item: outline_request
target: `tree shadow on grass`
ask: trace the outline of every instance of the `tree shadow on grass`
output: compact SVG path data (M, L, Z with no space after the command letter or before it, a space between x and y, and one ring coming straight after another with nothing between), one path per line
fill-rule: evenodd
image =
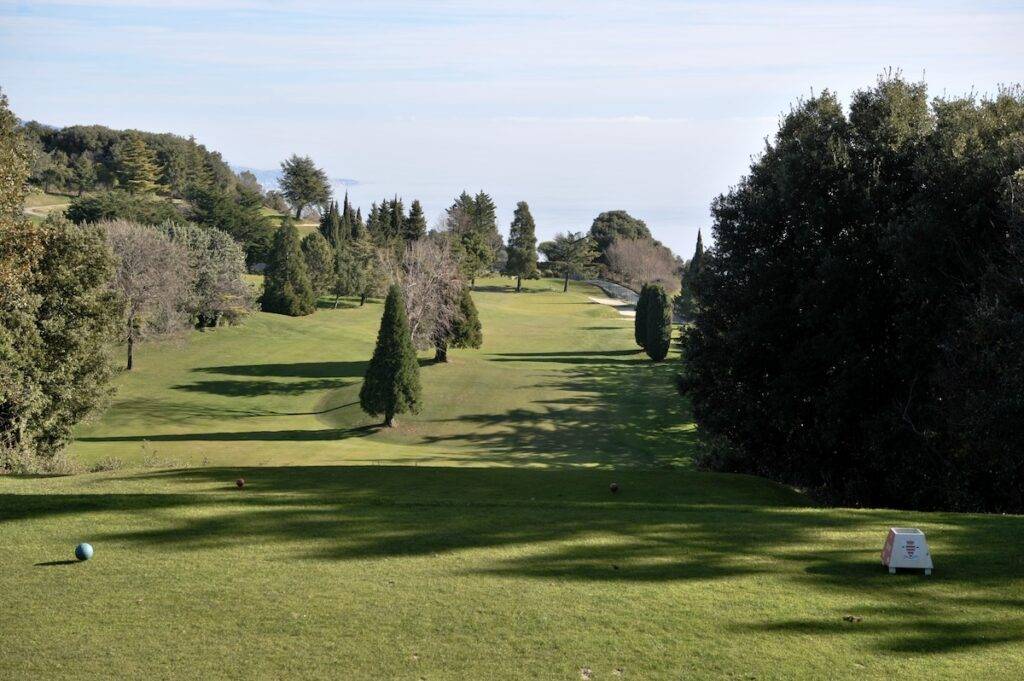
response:
M474 286L471 290L475 293L500 293L523 294L546 293L551 291L548 289L543 289L527 288L525 285L521 290L517 292L513 283L509 285L482 285Z
M202 373L241 376L313 378L361 378L365 373L367 361L327 361L323 362L277 363L218 366L195 368L193 372Z
M305 430L299 429L180 433L116 436L81 437L76 439L85 442L131 442L135 441L164 442L217 441L227 442L240 441L288 441L301 442L338 440L369 435L380 429L381 425L365 425L348 428ZM318 412L309 412L309 414L322 414L351 405L351 403Z
M789 586L825 612L813 618L787 618L785 609L772 610L766 621L735 626L738 632L768 632L779 636L852 637L861 645L888 653L941 654L1024 642L1024 624L1018 611L1024 596L1020 575L1024 549L1018 539L1024 529L1024 517L899 513L901 519L929 531L933 553L942 559L933 578L890 576L877 564L880 541L896 512L816 509L792 491L754 478L680 471L627 471L434 468L364 466L358 467L216 468L159 471L117 480L120 491L139 484L146 493L47 494L0 494L0 518L23 520L88 513L94 516L98 540L135 544L142 550L184 554L257 543L308 561L343 561L429 556L480 549L502 549L485 554L471 554L450 569L479 576L591 583L656 584L699 582L707 589L730 590L736 577L754 576L769 589ZM245 490L233 489L231 482L239 476L248 481ZM841 620L847 611L864 618L855 624ZM610 494L608 481L620 483L620 493ZM850 596L863 600L863 607L849 607Z
M533 463L553 466L597 465L602 467L689 465L697 445L687 402L678 395L672 382L677 369L672 362L657 364L624 357L636 355L631 349L581 355L577 353L497 356L488 361L518 361L568 365L544 373L540 385L552 398L536 401L522 408L465 415L442 421L441 434L425 434L423 442L443 449L454 447L471 451L472 461L492 463Z
M208 381L199 381L194 383L175 385L172 389L190 392L199 392L227 397L253 397L263 395L271 395L292 396L314 391L336 390L352 384L352 380L326 378L301 381L224 380Z

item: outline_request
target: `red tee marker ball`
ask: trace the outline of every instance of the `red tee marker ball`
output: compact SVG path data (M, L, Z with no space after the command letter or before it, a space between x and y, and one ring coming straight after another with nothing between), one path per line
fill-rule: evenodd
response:
M611 483L609 488L610 490L613 494L618 492L619 491L619 487L618 483L614 482L612 483Z
M244 478L240 478L235 481L236 486L240 489L244 487L245 486L245 482Z

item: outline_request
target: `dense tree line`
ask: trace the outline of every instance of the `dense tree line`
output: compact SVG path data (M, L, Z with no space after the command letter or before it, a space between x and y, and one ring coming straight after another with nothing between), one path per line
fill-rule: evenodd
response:
M262 188L251 173L235 174L218 153L208 150L192 138L130 130L115 130L101 126L74 126L55 128L30 121L20 127L30 158L30 182L47 191L77 194L67 211L67 216L78 225L106 220L127 220L150 225L191 222L220 229L243 244L250 265L266 261L273 227L261 210L266 202Z
M853 95L848 115L832 92L801 101L781 122L777 134L737 186L714 202L714 247L704 252L693 285L696 296L694 321L684 334L684 368L680 382L709 445L707 463L718 469L755 473L814 489L841 503L1020 512L1024 504L1024 243L1024 93L1010 88L991 98L937 98L929 105L925 85L891 77Z
M80 193L102 189L121 189L130 193L146 193L158 190L164 195L186 200L191 186L198 181L207 182L226 192L245 185L217 152L210 151L194 140L167 133L162 134L131 130L116 130L96 125L56 128L32 121L21 126L30 157L30 183L49 191Z
M0 470L54 469L75 425L104 404L113 368L111 353L120 341L128 347L128 369L132 363L132 347L140 340L190 326L208 327L237 319L251 307L253 296L243 281L244 263L241 247L224 232L171 221L160 227L122 220L103 221L108 215L81 216L79 225L56 213L34 226L22 213L39 139L32 137L32 125L20 126L0 92ZM135 136L128 139L121 159L137 155L126 167L122 195L130 198L150 189L147 178L152 178L153 156L139 150Z

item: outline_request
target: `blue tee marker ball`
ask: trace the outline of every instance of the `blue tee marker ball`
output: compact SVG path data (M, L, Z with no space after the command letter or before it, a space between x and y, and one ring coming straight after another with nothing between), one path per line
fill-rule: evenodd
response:
M93 556L94 551L91 545L87 543L80 543L75 550L75 556L80 561L85 561L91 559Z

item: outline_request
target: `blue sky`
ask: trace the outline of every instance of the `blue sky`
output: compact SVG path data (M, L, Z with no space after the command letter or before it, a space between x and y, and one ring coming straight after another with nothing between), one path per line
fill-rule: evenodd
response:
M904 2L891 4L851 2L612 2L607 0L374 2L223 0L45 0L30 2L0 0L0 82L18 116L57 125L92 123L193 135L236 165L271 169L292 152L312 155L332 176L358 179L351 196L361 204L392 193L423 200L428 216L437 216L459 191L485 189L497 199L504 231L517 200L529 201L543 238L563 229L585 230L596 213L621 207L646 220L658 238L688 257L698 228L709 229L708 204L742 175L783 112L800 96L829 87L845 99L890 66L928 82L933 95L993 92L999 85L1024 80L1024 2Z

